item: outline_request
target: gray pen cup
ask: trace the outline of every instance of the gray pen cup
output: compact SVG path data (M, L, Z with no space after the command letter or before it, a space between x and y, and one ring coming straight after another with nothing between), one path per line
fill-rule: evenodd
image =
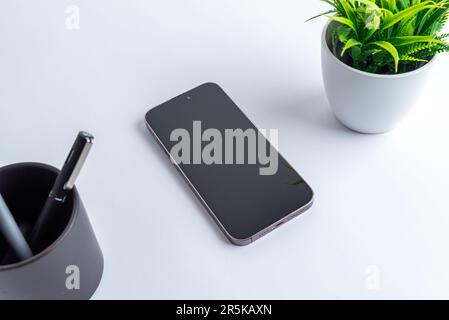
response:
M86 212L75 187L68 196L64 204L55 215L56 219L39 247L44 248L39 252L34 252L34 256L26 260L18 262L11 259L8 246L4 238L0 234L0 300L9 299L89 299L95 292L101 280L103 269L103 256ZM58 173L57 169L47 165L35 163L19 163L0 168L0 191L20 228L25 234L29 233L41 210Z

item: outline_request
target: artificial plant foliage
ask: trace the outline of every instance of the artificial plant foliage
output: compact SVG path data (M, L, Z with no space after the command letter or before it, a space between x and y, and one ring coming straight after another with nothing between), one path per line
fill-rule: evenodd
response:
M416 69L426 63L437 54L443 52L449 52L449 44L445 41L449 35L442 33L443 28L449 17L449 0L435 1L405 0L320 0L332 6L331 10L317 16L327 16L336 23L331 24L332 30L332 50L335 56L347 64L357 69L371 73L390 74L408 72Z

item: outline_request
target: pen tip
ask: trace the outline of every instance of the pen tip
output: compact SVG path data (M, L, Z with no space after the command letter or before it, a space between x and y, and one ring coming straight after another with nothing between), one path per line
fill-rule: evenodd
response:
M87 142L93 142L94 138L94 136L88 132L84 131L80 131L79 134L79 136L87 140L89 141Z

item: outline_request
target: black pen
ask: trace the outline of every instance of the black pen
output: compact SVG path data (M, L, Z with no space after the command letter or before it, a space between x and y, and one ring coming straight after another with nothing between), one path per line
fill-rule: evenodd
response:
M73 188L76 180L86 159L95 138L90 133L84 132L80 132L77 137L63 166L51 190L43 208L28 238L28 242L33 250L36 250L42 238L44 238L52 224L59 207L63 205L69 193Z

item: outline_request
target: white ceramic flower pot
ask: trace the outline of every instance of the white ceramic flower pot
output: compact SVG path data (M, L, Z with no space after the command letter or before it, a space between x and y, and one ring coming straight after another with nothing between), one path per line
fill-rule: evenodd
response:
M427 75L435 59L415 71L394 75L382 75L369 73L357 70L345 64L335 57L329 47L331 42L330 21L325 27L322 36L322 69L325 88L328 100L338 120L349 128L362 133L374 134L387 132L394 128L413 106L421 92Z

